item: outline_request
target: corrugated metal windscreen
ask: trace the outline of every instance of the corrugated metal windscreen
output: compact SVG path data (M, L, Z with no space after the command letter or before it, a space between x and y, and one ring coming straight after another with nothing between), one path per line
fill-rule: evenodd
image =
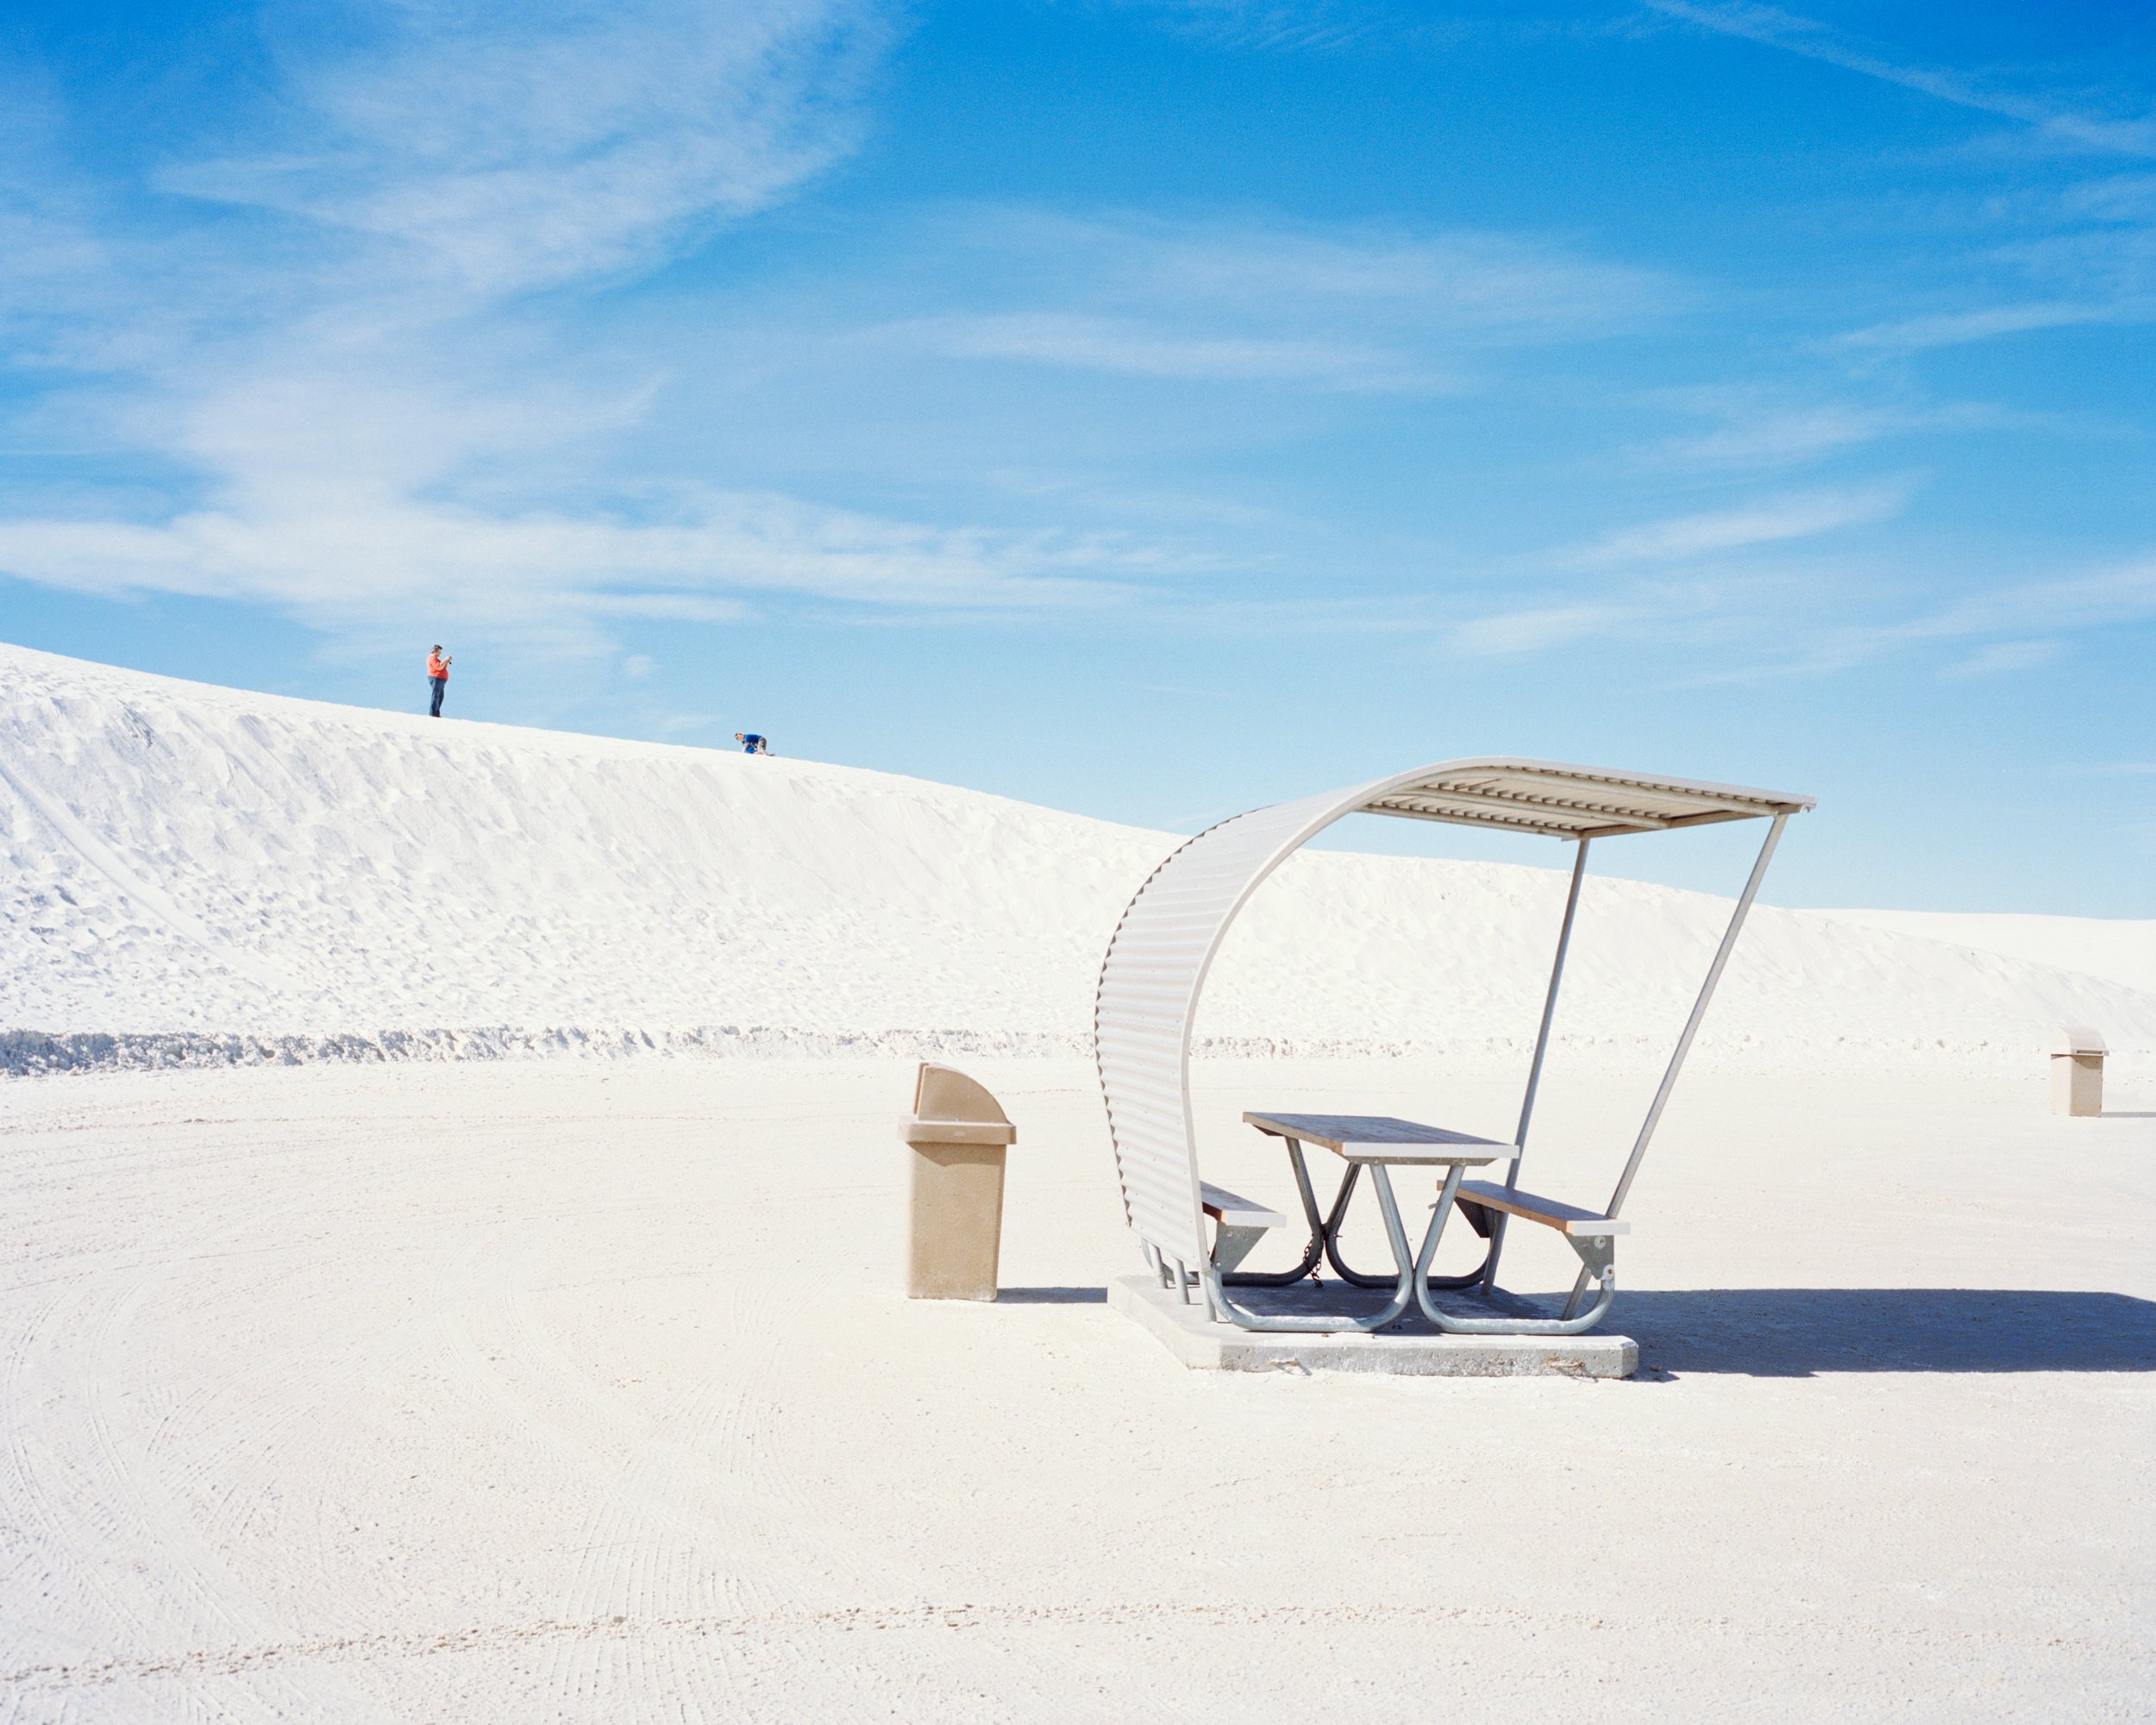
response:
M1313 824L1324 820L1342 801L1338 792L1247 812L1200 833L1163 862L1126 908L1104 961L1096 997L1096 1057L1129 1223L1143 1239L1194 1268L1206 1256L1188 1088L1187 1061L1192 1018L1205 973L1219 939L1241 902Z

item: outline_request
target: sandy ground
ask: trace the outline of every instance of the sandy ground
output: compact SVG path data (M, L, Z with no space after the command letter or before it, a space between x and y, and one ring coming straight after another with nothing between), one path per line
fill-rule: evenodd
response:
M898 1297L904 1064L658 1061L80 1076L1 1083L0 1721L1187 1720L1192 1717L2135 1719L2156 1712L2156 1074L2122 1074L2102 1121L2048 1116L2040 1078L1702 1077L1682 1093L1639 1189L1615 1326L1640 1339L1644 1372L1628 1383L1191 1374L1100 1303L1103 1281L1131 1268L1090 1076L1075 1063L981 1063L1018 1120L1000 1304L921 1304ZM1215 1174L1255 1195L1285 1196L1284 1173L1225 1124L1244 1105L1396 1108L1478 1130L1507 1109L1495 1077L1345 1063L1203 1072ZM1603 1083L1577 1079L1550 1095L1534 1185L1581 1197L1608 1179L1625 1134ZM1567 1260L1546 1241L1511 1261L1514 1286L1556 1286Z

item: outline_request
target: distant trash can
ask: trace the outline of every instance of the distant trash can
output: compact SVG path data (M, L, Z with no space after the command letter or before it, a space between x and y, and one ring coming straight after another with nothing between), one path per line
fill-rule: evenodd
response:
M2100 1116L2103 1112L2103 1072L2107 1047L2100 1033L2085 1026L2069 1026L2059 1031L2053 1040L2051 1053L2053 1109L2055 1113L2086 1117Z
M911 1148L908 1297L993 1302L997 1296L1000 1219L1006 1149L1015 1139L1015 1129L989 1091L956 1069L924 1062L919 1067L913 1115L900 1122L900 1136Z

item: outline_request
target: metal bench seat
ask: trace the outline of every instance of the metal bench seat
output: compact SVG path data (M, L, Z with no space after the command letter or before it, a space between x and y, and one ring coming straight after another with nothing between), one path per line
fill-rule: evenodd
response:
M1522 1191L1511 1191L1489 1182L1463 1180L1457 1198L1458 1206L1478 1233L1487 1239L1493 1230L1489 1213L1495 1211L1549 1226L1568 1236L1624 1234L1629 1233L1630 1224L1603 1214Z
M1201 1210L1216 1223L1215 1239L1211 1257L1213 1266L1223 1276L1234 1271L1269 1229L1286 1226L1288 1218L1279 1211L1255 1203L1212 1182L1200 1182Z

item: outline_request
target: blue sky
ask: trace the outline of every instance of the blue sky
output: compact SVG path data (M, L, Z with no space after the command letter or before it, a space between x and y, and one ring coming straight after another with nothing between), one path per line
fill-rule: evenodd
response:
M1769 894L1788 902L2156 916L2156 20L2127 6L1488 5L1035 0L901 7L852 0L138 7L16 5L0 60L0 639L212 681L417 711L429 643L456 654L450 713L705 744L760 729L785 753L916 774L1129 821L1189 829L1238 808L1450 755L1527 753L1814 792ZM1727 882L1728 848L1702 836L1609 860L1688 883ZM1393 822L1373 842L1465 847Z

